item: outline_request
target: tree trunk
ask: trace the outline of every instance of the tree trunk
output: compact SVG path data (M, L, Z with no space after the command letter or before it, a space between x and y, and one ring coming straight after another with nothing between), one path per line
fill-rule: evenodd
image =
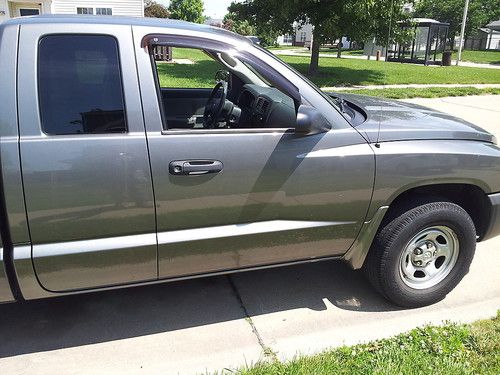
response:
M318 70L319 62L319 54L321 42L321 39L316 27L313 32L313 37L311 49L311 57L309 69L309 75L313 75L317 74Z
M337 46L337 58L341 58L342 47L342 43L340 40Z

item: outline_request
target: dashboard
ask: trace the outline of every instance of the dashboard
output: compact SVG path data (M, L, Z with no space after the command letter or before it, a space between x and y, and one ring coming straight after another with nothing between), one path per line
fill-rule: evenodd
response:
M291 128L295 126L296 118L294 100L275 88L261 86L252 84L245 84L237 100L237 104L241 111L241 116L239 120L238 127L243 128Z

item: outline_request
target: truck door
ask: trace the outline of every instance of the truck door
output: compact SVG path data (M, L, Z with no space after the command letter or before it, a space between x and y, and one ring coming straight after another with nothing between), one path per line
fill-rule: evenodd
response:
M161 35L140 27L133 27L137 46L148 40L169 43L175 48L189 49L172 53L192 59L190 65L180 66L173 65L153 67L146 48L136 49L156 200L160 278L169 278L341 255L345 253L356 237L365 218L371 195L374 175L374 155L367 143L324 98L309 86L304 86L301 91L319 106L324 104L325 116L331 117L336 128L324 133L307 136L295 134L296 115L293 104L288 106L289 111L269 122L263 121L267 115L262 115L262 127L243 127L205 128L194 123L191 128L178 128L168 122L169 112L176 110L163 103L159 94L179 83L193 86L206 76L206 70L223 61L212 61L199 51L206 51L211 56L227 53L226 60L255 82L254 89L269 87L248 70L256 71L266 63L251 59L228 46L202 38ZM244 111L246 106L258 105L258 99L247 100L243 87L233 84L228 96ZM272 91L287 104L297 93L283 90L280 94ZM265 78L279 80L280 72L273 70ZM287 82L279 81L281 88Z
M21 25L19 48L18 85L21 165L32 248L33 265L39 281L45 289L57 292L152 280L157 279L157 249L152 185L130 26L80 24L76 30L74 25L52 24L49 33L43 24Z

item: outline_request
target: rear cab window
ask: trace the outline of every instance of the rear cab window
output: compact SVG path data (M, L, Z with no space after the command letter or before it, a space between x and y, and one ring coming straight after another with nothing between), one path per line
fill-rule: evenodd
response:
M81 35L65 34L65 35L46 35L39 41L38 61L38 80L39 102L42 130L48 135L81 134L124 133L127 129L125 110L125 105L117 41L114 37L105 35Z

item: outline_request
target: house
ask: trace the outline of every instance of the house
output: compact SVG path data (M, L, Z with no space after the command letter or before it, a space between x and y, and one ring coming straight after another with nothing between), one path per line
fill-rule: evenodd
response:
M312 39L313 31L313 27L310 23L306 23L301 25L296 22L293 25L293 33L289 34L282 35L277 38L277 45L301 46L310 45Z
M304 46L311 43L313 34L313 25L309 23L305 23L307 24L299 25L295 26L294 29L295 33L292 36L292 45L297 46Z
M277 44L282 45L298 46L302 47L306 47L310 48L312 42L313 36L313 25L309 23L306 23L302 25L295 23L294 26L294 32L291 34L286 34L278 37ZM342 49L349 49L351 46L350 39L344 36L341 41L342 41ZM327 43L325 45L336 45L338 41Z
M42 14L82 14L105 15L118 15L144 17L144 0L34 0L0 0L0 22L14 17L35 15Z
M476 31L471 33L463 42L462 47L468 50L500 50L500 21L496 21L489 24L485 27L477 29ZM455 38L454 43L454 48L458 49L460 42L459 38Z
M466 38L464 42L464 49L475 50L500 50L500 32L496 31L486 28L479 28L474 34Z

